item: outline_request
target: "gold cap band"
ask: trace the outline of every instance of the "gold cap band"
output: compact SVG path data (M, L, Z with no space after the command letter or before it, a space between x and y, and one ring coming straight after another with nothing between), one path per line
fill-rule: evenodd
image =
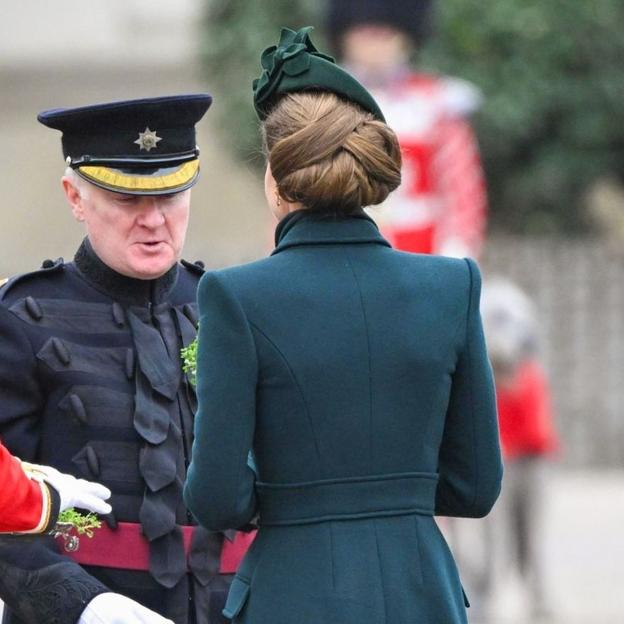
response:
M199 172L199 160L195 159L184 163L171 171L171 168L161 169L150 175L132 174L116 169L100 166L81 166L77 170L83 178L99 186L118 192L124 192L140 194L175 192L192 186ZM158 174L165 171L168 173Z

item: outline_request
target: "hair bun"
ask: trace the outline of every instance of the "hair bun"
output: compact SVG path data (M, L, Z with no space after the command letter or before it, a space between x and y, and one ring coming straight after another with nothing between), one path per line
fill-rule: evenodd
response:
M354 103L346 101L329 92L299 92L286 95L278 102L264 122L263 133L268 159L281 195L289 201L300 202L309 209L326 210L347 214L366 206L380 204L401 182L401 153L395 133L386 125Z

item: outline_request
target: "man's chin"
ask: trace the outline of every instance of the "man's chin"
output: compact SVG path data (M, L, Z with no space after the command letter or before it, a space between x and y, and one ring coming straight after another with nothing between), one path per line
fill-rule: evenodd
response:
M176 262L175 258L168 255L166 258L150 258L149 260L141 261L135 261L128 267L130 275L128 276L138 279L148 280L152 279L156 279L162 276L172 268Z

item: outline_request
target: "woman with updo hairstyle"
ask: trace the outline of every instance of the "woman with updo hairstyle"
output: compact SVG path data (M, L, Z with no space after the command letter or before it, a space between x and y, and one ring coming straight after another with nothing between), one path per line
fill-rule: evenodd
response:
M217 531L258 527L257 535L233 579L224 614L237 624L465 624L467 602L453 558L433 516L482 517L488 513L499 494L502 473L493 382L479 314L480 274L475 261L402 253L391 248L363 207L379 204L400 184L401 157L397 139L371 95L352 77L314 47L306 27L296 32L283 28L278 45L265 49L261 59L263 74L254 83L254 105L261 121L266 157L265 196L278 222L271 257L246 265L206 273L199 285L198 400L193 451L184 492L187 505L202 526Z

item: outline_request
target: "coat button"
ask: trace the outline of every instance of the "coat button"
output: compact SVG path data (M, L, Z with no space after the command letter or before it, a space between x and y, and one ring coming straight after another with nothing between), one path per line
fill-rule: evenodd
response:
M58 338L54 337L51 340L53 349L59 360L66 366L70 365L71 360L71 356L69 350L63 341Z
M36 300L31 296L25 297L25 308L28 313L35 321L39 321L43 317L43 313L40 306Z
M71 410L75 418L81 423L86 425L88 420L86 410L84 405L80 397L76 394L70 394L68 398Z
M121 328L125 325L125 316L124 311L121 305L117 302L113 302L112 307L112 312L113 320L116 325Z
M100 468L99 459L95 451L91 446L86 446L86 458L89 469L94 476L95 477L99 477L100 473Z

